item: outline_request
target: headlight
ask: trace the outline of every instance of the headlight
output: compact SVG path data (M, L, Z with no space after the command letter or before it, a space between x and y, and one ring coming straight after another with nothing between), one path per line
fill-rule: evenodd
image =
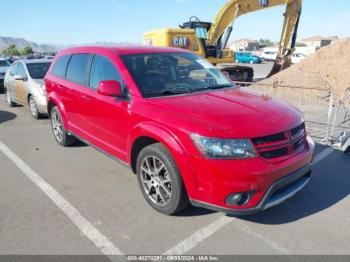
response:
M197 134L191 134L191 138L198 149L205 157L212 159L247 159L256 157L256 153L252 144L250 140L244 139L220 139L203 137Z

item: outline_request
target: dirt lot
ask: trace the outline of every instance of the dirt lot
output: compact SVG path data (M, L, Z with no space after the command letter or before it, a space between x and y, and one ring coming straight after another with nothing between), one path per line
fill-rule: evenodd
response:
M342 97L346 88L350 87L350 41L350 37L339 41L332 45L323 48L313 55L288 69L283 71L269 79L262 81L265 83L272 83L277 82L286 85L301 86L321 88L329 88L334 91L338 98Z

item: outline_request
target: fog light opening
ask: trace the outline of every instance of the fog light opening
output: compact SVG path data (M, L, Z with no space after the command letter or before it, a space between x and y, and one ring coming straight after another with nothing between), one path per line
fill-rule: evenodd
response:
M242 206L248 204L251 198L251 193L237 193L228 197L226 203L230 205L237 206Z

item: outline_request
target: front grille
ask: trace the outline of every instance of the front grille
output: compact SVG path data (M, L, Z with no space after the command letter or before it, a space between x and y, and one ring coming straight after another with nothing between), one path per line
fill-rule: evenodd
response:
M256 145L258 145L270 143L277 142L285 139L285 133L279 133L274 135L262 137L253 139L253 143Z
M305 123L285 132L283 132L267 136L252 139L252 141L256 147L259 153L263 158L268 159L276 159L289 156L297 153L301 151L305 145L306 141L306 136Z
M264 152L259 153L263 156L263 157L267 159L271 159L285 156L288 154L288 149L287 147L283 147L285 148L281 148L276 150Z

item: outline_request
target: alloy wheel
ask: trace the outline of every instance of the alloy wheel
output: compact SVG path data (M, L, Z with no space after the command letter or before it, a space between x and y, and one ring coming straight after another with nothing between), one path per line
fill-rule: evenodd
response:
M62 142L64 137L64 132L62 123L61 118L58 114L57 112L53 112L51 120L52 124L53 131L56 138L59 142Z
M142 160L141 167L141 179L143 187L149 199L155 204L159 206L166 206L170 202L172 194L171 181L169 173L164 163L158 158L154 156L147 156Z
M35 102L33 98L30 98L29 100L29 104L30 110L32 114L34 117L38 115L38 112Z

